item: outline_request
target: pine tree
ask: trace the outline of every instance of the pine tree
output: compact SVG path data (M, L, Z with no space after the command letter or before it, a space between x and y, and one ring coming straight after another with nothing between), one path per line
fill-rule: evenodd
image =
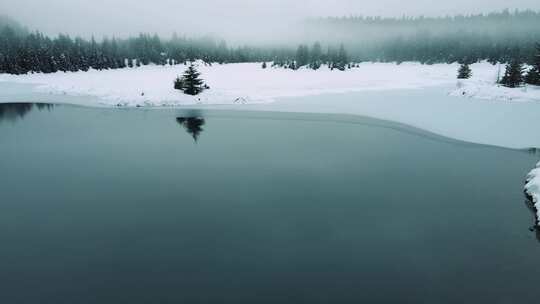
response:
M525 81L527 84L536 85L540 85L540 68L535 66L536 67L532 67L527 73L525 77Z
M184 86L184 83L182 78L178 77L177 77L174 82L174 89L179 90L183 90Z
M514 88L520 86L523 82L523 66L520 62L516 60L512 60L506 67L505 74L502 78L500 82L503 85L507 87Z
M295 67L296 69L306 65L309 63L309 50L308 46L302 45L300 45L297 50L296 55L296 65Z
M337 59L335 63L334 67L342 71L344 71L346 67L349 62L348 55L343 44L341 44L337 55Z
M321 65L322 59L322 50L321 46L319 42L315 42L312 48L310 59L311 60L310 67L311 68L315 70L319 69Z
M266 69L267 67L267 66L266 62L263 62L262 67L262 69Z
M536 49L536 53L532 63L532 68L530 69L525 77L525 82L528 84L536 85L540 85L540 44L537 44Z
M175 89L178 89L182 91L186 94L192 95L196 95L209 88L203 81L200 77L200 73L196 69L192 63L184 73L183 78L178 78L175 82Z
M472 76L472 72L469 65L466 63L462 63L458 71L458 75L457 78L460 79L468 79Z

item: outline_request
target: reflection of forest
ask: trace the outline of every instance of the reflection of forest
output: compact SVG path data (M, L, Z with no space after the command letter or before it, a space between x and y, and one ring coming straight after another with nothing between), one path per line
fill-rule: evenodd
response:
M205 124L205 119L201 117L177 117L176 120L179 124L183 126L186 131L187 132L192 136L195 141L196 142L197 142L200 135L203 130L202 126L206 125Z
M48 110L52 109L55 106L51 104L39 103L0 103L0 121L7 120L14 121L18 119L21 119L31 111L36 108L41 111L45 109Z

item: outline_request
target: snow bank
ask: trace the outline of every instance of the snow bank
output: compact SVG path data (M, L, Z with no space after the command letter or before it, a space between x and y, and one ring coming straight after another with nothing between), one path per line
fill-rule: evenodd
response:
M434 65L422 65L418 63L405 63L398 65L390 63L362 63L360 67L345 71L331 70L324 66L319 70L300 69L296 71L280 68L261 69L261 64L255 63L231 64L207 66L198 62L199 70L211 89L195 97L189 96L173 89L173 81L177 75L181 75L187 67L183 65L169 66L158 66L154 65L116 70L43 74L15 75L0 75L0 81L37 84L36 89L44 93L99 97L105 105L144 106L164 106L203 104L267 103L278 98L358 91L377 90L412 89L436 86L454 83L457 65L438 64Z
M540 87L528 87L513 89L497 86L495 83L502 67L483 62L471 65L473 73L472 79L456 81L457 64L444 64L426 65L408 62L399 65L392 63L361 63L360 67L344 71L332 71L325 66L316 71L304 68L296 71L280 68L272 68L262 69L260 63L227 64L223 65L215 64L211 66L198 62L199 70L211 89L196 97L186 95L174 89L172 84L177 75L181 75L187 67L183 65L169 66L160 66L152 65L127 69L81 72L61 72L50 74L0 75L0 81L32 84L36 84L36 91L43 93L77 96L90 96L100 99L100 104L114 106L166 106L204 104L251 104L268 103L280 98L363 91L381 91L401 89L415 89L439 86L455 89L444 89L452 96L461 96L499 100L540 101Z
M528 174L527 178L527 182L525 186L525 190L532 198L534 203L537 210L537 218L540 219L540 161L535 168Z

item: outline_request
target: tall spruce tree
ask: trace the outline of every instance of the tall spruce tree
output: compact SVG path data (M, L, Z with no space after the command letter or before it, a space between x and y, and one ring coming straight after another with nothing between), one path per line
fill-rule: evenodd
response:
M335 67L338 69L342 71L344 71L349 61L348 55L343 44L341 44L337 55L337 61Z
M309 62L309 50L308 46L304 45L300 45L297 50L296 55L296 62L295 69L297 69L308 64Z
M469 64L465 63L462 63L458 71L458 75L457 78L460 79L469 79L472 75L472 71L470 68Z
M514 88L519 86L523 83L524 79L523 74L524 69L523 68L523 64L521 63L516 59L514 59L508 64L507 64L506 68L505 73L500 82L503 85L507 87Z
M322 63L322 48L320 43L319 42L315 42L312 48L312 50L310 56L311 63L310 64L310 68L314 69L315 70L319 69Z
M525 82L528 84L536 85L540 85L540 43L536 45L536 52L535 56L532 61L532 67L528 72L525 77Z
M535 66L536 67L532 67L527 73L525 77L525 81L527 84L536 85L540 85L540 68Z
M197 71L192 63L184 73L182 78L178 78L175 82L175 89L178 89L182 91L186 94L193 95L197 95L206 89L208 89L208 86L204 84L204 82L200 77L201 74Z

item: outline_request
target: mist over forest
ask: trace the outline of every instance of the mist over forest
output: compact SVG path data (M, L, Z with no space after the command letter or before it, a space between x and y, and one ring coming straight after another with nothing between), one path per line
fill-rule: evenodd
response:
M346 61L361 62L365 61L394 62L415 61L428 64L439 63L466 62L470 63L486 60L493 63L514 61L533 62L536 44L540 42L540 13L532 10L516 11L505 10L487 14L465 15L438 17L365 17L357 16L308 18L296 23L288 32L277 31L272 37L261 36L251 41L231 42L214 35L206 35L200 32L184 32L180 29L166 37L149 32L126 38L115 38L115 32L100 39L74 37L64 34L49 36L44 34L38 29L31 29L7 16L0 17L0 72L12 73L70 71L94 69L119 68L133 65L160 64L170 64L200 59L209 62L227 63L273 61L283 65L293 61L313 61L327 62ZM340 47L346 51L340 54Z

